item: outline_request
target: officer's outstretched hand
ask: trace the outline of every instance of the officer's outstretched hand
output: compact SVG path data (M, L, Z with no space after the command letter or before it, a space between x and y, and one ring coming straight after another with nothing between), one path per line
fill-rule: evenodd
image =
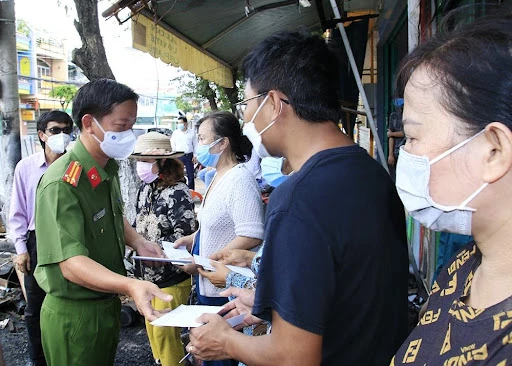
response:
M152 307L151 301L156 297L165 302L170 302L173 298L173 296L165 293L153 283L146 281L134 280L130 289L129 294L133 299L136 305L138 310L148 321L152 321L167 313L173 309L170 308L157 311Z

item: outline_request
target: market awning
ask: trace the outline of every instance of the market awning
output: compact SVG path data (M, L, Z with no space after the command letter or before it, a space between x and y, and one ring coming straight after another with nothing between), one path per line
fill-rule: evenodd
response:
M334 18L330 0L296 0L286 1L264 0L207 0L197 1L145 0L148 6L132 17L133 47L161 59L165 62L182 68L225 87L233 87L233 70L238 67L249 50L268 36L278 31L296 29L300 27L321 33L325 28L326 22ZM376 12L379 0L353 0L343 2L346 17L357 16ZM132 0L121 0L117 4L130 7L144 2Z
M133 48L146 52L155 58L159 58L164 62L189 71L208 80L212 81L224 87L233 87L233 77L230 65L209 55L172 33L161 25L154 22L144 15L139 15L136 20L132 21Z

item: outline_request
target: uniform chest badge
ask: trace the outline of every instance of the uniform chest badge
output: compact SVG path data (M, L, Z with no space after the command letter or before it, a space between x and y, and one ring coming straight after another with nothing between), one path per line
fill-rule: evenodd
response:
M62 179L66 182L70 184L75 187L78 185L78 182L83 168L82 167L80 163L76 161L72 161L69 165Z
M95 222L99 220L103 217L104 217L106 213L106 209L104 208L102 209L97 213L93 215L93 221Z

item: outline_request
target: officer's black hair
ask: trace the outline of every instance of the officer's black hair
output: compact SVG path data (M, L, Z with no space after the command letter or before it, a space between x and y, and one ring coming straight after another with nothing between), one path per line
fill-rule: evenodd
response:
M73 103L73 111L72 109L73 120L80 130L82 130L82 117L86 114L90 114L99 119L111 113L114 107L120 104L130 100L137 102L139 96L132 89L125 85L117 82L111 79L98 79L90 82L81 87L75 97Z

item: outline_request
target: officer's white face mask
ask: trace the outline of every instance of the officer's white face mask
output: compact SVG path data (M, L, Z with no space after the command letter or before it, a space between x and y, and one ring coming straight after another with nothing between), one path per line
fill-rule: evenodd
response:
M435 202L430 195L429 187L430 171L430 166L449 155L466 144L474 138L484 132L484 129L475 135L463 141L430 161L427 157L414 155L405 151L403 146L401 147L396 172L396 185L398 193L405 207L411 216L417 220L426 227L436 231L444 231L467 235L471 235L471 223L472 213L477 210L466 206L489 184L485 183L458 206L446 206Z
M131 129L120 132L109 131L105 131L97 120L93 118L98 127L103 131L104 135L103 141L100 141L94 134L93 137L100 143L100 147L102 150L108 157L118 159L124 159L131 155L136 144L136 137Z

